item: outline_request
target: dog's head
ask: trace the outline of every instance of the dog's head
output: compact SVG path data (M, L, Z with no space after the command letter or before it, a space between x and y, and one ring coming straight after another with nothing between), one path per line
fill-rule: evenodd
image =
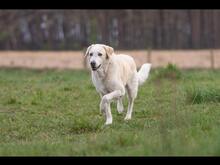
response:
M114 52L114 49L112 47L102 44L92 44L92 45L88 47L86 52L85 55L85 56L89 58L88 59L90 66L93 71L95 71L102 67L102 66L105 62L106 60L110 60L109 59Z

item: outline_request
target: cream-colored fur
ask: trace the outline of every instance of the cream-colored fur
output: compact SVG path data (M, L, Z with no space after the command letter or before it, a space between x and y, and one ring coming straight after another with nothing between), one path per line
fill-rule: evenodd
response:
M109 46L101 44L94 44L89 46L87 50L85 55L89 63L92 77L92 81L97 91L101 97L100 107L100 111L105 114L106 118L105 125L112 124L112 117L110 105L112 101L117 100L117 109L119 113L122 113L124 109L122 102L122 98L127 91L129 101L127 113L125 117L125 121L131 119L132 112L133 108L134 99L136 98L138 90L138 86L145 82L148 76L152 64L144 64L141 68L139 72L137 72L136 64L131 56L120 54L115 54L113 48Z

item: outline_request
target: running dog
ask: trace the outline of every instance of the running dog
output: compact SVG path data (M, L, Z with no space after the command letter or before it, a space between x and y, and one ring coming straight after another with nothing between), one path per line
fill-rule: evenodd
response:
M128 107L127 113L124 119L126 120L130 120L132 115L134 101L137 95L138 87L145 82L148 77L151 68L151 64L147 63L143 64L138 72L136 66L134 59L130 56L122 54L115 54L113 48L109 46L102 44L93 44L86 49L85 57L86 57L91 70L92 81L97 91L101 97L100 108L100 112L104 114L106 118L105 126L106 125L112 124L112 117L110 105L112 101L117 101L117 112L122 113L124 109L122 101L123 96L127 93L129 102Z

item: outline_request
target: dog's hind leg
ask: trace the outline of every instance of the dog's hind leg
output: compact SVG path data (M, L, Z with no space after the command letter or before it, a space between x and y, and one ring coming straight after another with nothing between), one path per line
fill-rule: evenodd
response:
M123 103L123 100L122 102L123 98L121 97L117 100L117 110L120 115L124 110Z
M129 101L127 113L125 119L126 120L130 120L132 115L133 108L134 98L133 98L129 96L128 95Z
M134 78L133 81L127 84L126 88L128 95L128 103L129 101L128 106L128 108L127 113L125 119L126 120L130 120L132 115L134 101L137 95L138 89L138 83L137 79Z

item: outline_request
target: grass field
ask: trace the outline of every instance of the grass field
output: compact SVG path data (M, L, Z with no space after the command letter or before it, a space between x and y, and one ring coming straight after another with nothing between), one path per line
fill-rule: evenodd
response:
M123 120L126 112L120 115L117 113L115 104L112 105L113 123L111 126L104 126L105 119L99 113L99 103L100 99L91 82L90 73L86 71L60 70L36 70L14 69L2 69L0 71L0 155L5 156L13 155L52 156L82 156L86 155L111 156L150 156L173 155L177 156L198 155L220 155L220 70L184 70L177 78L170 76L161 76L162 72L158 69L152 71L149 78L145 84L139 88L139 93L134 105L134 111L132 120L127 122ZM123 102L127 105L126 98Z

